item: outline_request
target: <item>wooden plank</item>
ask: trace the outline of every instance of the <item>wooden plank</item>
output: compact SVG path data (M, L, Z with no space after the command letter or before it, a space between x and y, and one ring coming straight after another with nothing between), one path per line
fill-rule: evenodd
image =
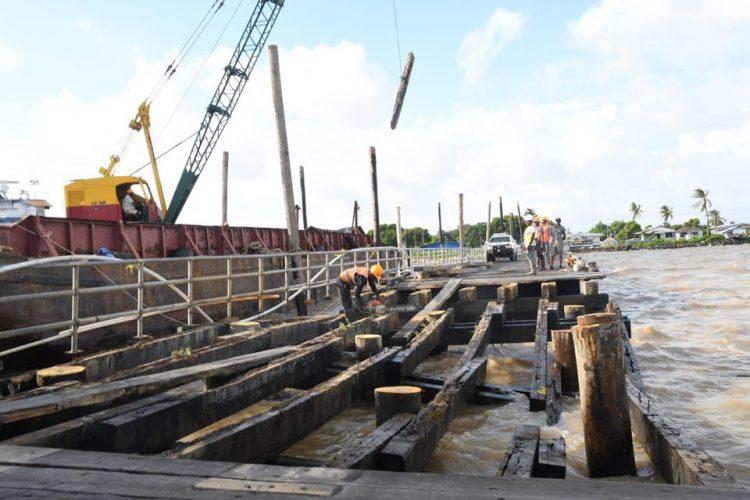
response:
M474 332L461 357L457 363L457 367L463 365L473 359L484 355L487 346L489 342L492 329L499 321L501 325L504 317L504 305L493 302L489 302L486 307L485 311L476 326Z
M454 294L461 284L461 278L452 278L446 284L436 296L418 313L413 317L397 332L390 339L392 345L406 345L415 336L417 328L426 318L428 313L436 310L443 309L443 307Z
M531 392L529 396L530 411L541 411L545 409L546 405L547 356L548 316L548 303L545 299L540 299L538 306L536 325L534 355L534 369L532 375L531 386Z
M476 388L484 379L487 361L485 357L474 359L466 365L457 367L446 381L445 386L427 406L423 408L410 424L399 432L386 446L380 454L379 466L385 470L408 471L420 471L424 469L437 445L457 413L473 394Z
M261 352L185 368L113 382L95 383L29 398L17 400L6 400L0 407L0 423L4 424L61 411L66 409L92 406L98 404L146 396L203 378L238 373L267 363L288 353L292 348L282 347Z
M335 377L269 411L253 416L224 428L207 431L203 437L189 443L182 443L165 454L174 458L198 458L212 460L232 460L264 462L272 458L294 442L316 429L349 405L351 401L380 384L385 379L385 365L396 355L397 349L390 348L354 366Z
M435 348L439 343L444 331L453 323L454 315L452 308L447 310L444 314L425 327L425 329L415 336L409 344L407 348L400 351L389 364L388 384L397 385L421 363Z
M517 425L515 429L513 439L505 454L504 458L498 470L498 476L510 477L529 478L533 476L535 464L537 461L540 433L540 427L533 425Z
M361 438L356 439L340 452L328 466L336 468L351 469L375 469L380 451L386 446L388 442L413 420L414 415L403 413L395 415L382 425L378 427L371 433Z
M548 365L546 387L545 409L546 413L546 422L548 426L555 426L559 421L562 412L561 393L561 372L560 365L549 356L548 359Z
M540 439L538 449L538 459L534 469L534 477L545 478L553 478L564 479L566 475L566 461L565 442L563 437L553 439Z

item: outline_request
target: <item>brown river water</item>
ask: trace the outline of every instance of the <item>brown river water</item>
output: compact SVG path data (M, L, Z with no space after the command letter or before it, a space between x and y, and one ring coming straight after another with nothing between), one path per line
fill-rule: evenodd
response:
M616 300L634 325L632 341L648 391L659 404L660 411L726 467L745 487L750 487L750 306L750 245L585 254L584 259L595 261L608 276L600 285L600 290ZM578 399L564 397L562 419L556 427L545 427L545 412L529 413L527 399L522 396L511 403L500 406L469 406L456 418L434 454L428 471L475 475L495 475L517 424L526 423L541 425L543 437L563 436L566 440L568 477L586 476L585 456ZM287 452L322 460L340 451L348 440L370 432L374 427L371 403L361 402L347 410ZM487 382L528 387L531 377L533 344L490 346ZM457 361L460 350L430 358L418 370L430 373L446 372ZM636 446L638 477L622 480L654 482L661 481L643 450Z

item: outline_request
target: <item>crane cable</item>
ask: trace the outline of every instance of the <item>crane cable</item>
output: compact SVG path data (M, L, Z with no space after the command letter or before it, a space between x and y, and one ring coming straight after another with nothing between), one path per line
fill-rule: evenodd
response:
M157 160L169 153L197 135L199 131L196 131L168 149L154 158ZM143 169L151 165L151 162L149 161L131 173L130 176L134 176L138 172Z
M173 60L172 60L147 96L146 101L151 103L155 99L164 87L166 83L177 70L178 66L183 62L205 30L225 3L225 0L214 0L213 2L182 46ZM120 146L120 151L119 155L122 159L132 143L134 135L134 130L129 129L124 131L119 142Z
M396 0L392 0L393 12L394 23L395 27L395 31L397 46L398 55L399 63L399 72L403 66L401 57L401 53L399 33L397 16L396 7Z
M191 90L196 81L223 38L228 28L234 19L241 6L245 4L246 0L240 0L232 14L219 35L216 39L208 54L204 59L201 65L196 72L182 96L158 134L156 134L154 142L156 143L167 128Z

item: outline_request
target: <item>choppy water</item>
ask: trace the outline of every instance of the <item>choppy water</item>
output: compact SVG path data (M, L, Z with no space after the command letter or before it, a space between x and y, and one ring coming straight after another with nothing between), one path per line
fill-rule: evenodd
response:
M661 412L675 421L680 428L719 461L746 486L750 486L750 307L750 245L739 246L586 254L586 260L595 260L608 277L600 286L600 291L608 293L618 302L633 324L633 343L649 393L658 401ZM495 475L517 423L539 424L545 437L565 436L569 476L586 476L585 458L578 399L570 398L564 401L561 421L557 427L544 427L545 412L529 413L527 398L522 397L505 406L469 406L454 422L437 449L429 466L430 471L482 475ZM290 451L322 459L336 453L347 438L366 434L373 429L372 408L366 403L361 403L343 413ZM491 383L527 386L531 380L532 352L528 345L490 346L487 379ZM434 372L448 370L458 358L458 353L451 352L428 360L419 370ZM659 481L645 453L637 447L636 458L639 477L624 480Z

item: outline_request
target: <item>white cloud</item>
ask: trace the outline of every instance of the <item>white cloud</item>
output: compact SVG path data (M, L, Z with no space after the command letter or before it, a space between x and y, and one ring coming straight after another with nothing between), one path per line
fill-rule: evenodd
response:
M609 59L610 69L617 68L624 72L630 71L633 67L646 63L664 64L690 67L696 64L714 63L719 59L748 52L750 20L750 2L731 0L605 0L585 13L569 26L574 43Z
M499 8L492 13L484 26L471 32L463 39L459 51L459 66L464 73L464 83L471 85L477 84L491 63L493 58L515 37L519 35L525 23L524 17L518 13Z
M0 44L0 73L11 70L16 66L17 62L16 57L10 47L6 46Z
M93 22L91 20L87 19L79 19L74 22L74 24L75 28L83 32L90 32L93 26Z

